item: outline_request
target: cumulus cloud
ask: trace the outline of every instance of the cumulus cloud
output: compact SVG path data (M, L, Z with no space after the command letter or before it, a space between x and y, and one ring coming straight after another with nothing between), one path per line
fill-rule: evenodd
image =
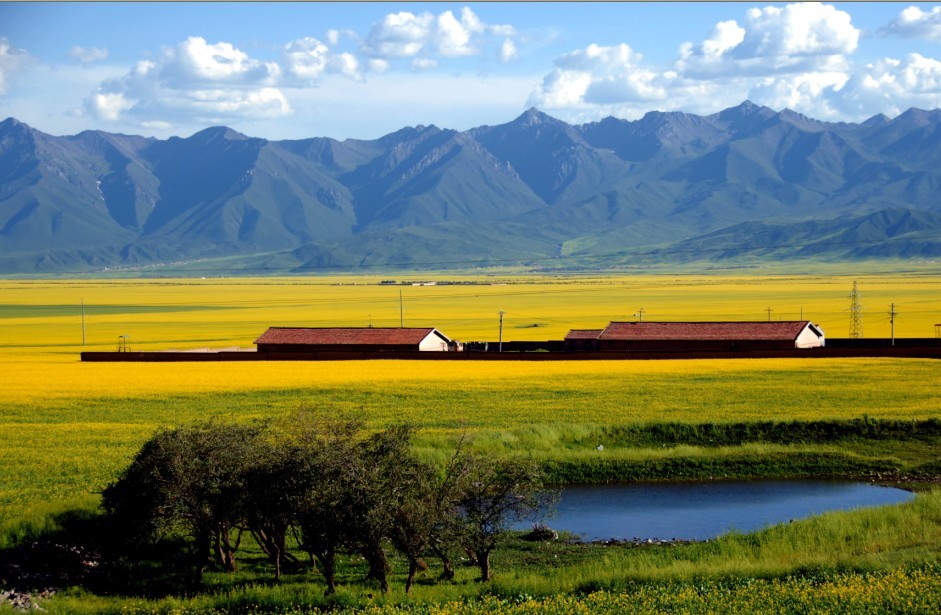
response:
M306 37L291 42L285 46L282 56L286 71L290 74L303 79L312 80L319 78L326 69L328 60L329 48L317 39L310 37Z
M409 12L401 12L387 15L383 20L372 27L363 49L366 54L383 58L393 58L412 57L421 52L430 39L434 18L432 14L427 12L420 15L415 15Z
M332 73L343 75L347 77L357 79L361 78L359 60L353 55L349 53L341 53L331 57L328 63L328 71Z
M677 69L691 77L712 77L726 75L761 75L833 70L845 64L845 56L856 51L860 33L852 24L849 14L832 6L815 3L803 3L777 7L753 8L748 11L742 27L734 20L718 23L702 43L697 45L687 42L681 46Z
M282 65L290 78L287 84L292 85L305 86L317 82L326 74L338 74L356 80L362 79L362 62L353 54L346 52L339 53L332 51L328 45L312 37L307 37L290 42L284 47L282 55ZM367 69L376 72L382 72L381 67L367 64ZM332 38L328 32L328 40Z
M431 71L450 59L487 55L501 62L511 62L519 56L517 45L523 39L511 25L484 23L469 6L458 11L424 12L417 14L405 11L387 14L363 37L351 30L327 29L320 39L309 36L287 42L273 61L260 59L226 41L211 42L197 35L163 49L135 65L122 76L105 80L84 100L84 112L109 122L130 121L142 126L160 126L178 120L192 124L284 116L293 112L286 93L297 99L305 89L319 89L334 76L361 83L399 68L414 73ZM104 58L107 51L74 47L70 55L83 63ZM0 87L4 84L4 72L0 72Z
M105 92L97 92L91 96L90 103L94 115L101 119L109 121L117 121L120 117L121 113L134 107L136 101L129 100L121 93L113 92L109 93Z
M508 61L516 57L516 49L512 38L518 36L513 26L502 24L484 24L471 8L464 6L458 18L450 9L437 15L427 12L416 14L405 11L386 15L381 21L373 25L360 50L364 54L372 58L385 60L422 58L426 59L451 58L480 55L490 46L499 47L495 52L501 61ZM504 39L502 44L496 42L497 37Z
M886 59L867 66L854 65L853 56L859 46L860 32L853 24L848 13L836 7L815 2L748 9L741 20L728 20L716 23L699 43L687 42L679 47L677 59L669 66L651 66L627 44L605 46L589 45L558 57L552 70L532 92L528 104L551 110L570 120L588 121L611 115L633 119L652 109L712 113L747 99L777 109L790 108L821 119L861 120L880 112L891 114L915 105L930 108L941 106L939 62L913 53L903 60ZM904 22L912 33L917 23L921 37L928 36L928 23L941 14L941 9L928 13L906 10L895 23L897 33Z
M659 73L642 67L642 56L633 51L628 45L623 43L615 46L601 46L593 44L581 50L577 50L562 56L555 61L556 68L545 77L530 99L530 104L553 108L574 105L606 104L663 100L668 93L664 84L676 78L673 72Z
M171 50L164 50L162 71L165 79L182 84L201 83L229 83L233 84L268 83L275 81L280 73L280 67L275 63L258 61L252 58L246 53L226 42L211 44L201 37L191 37Z
M825 92L827 105L836 113L851 116L870 116L880 112L893 116L912 107L925 108L941 108L941 61L913 53L902 59L885 58L867 65L853 74L839 90Z
M892 35L907 38L923 39L937 42L941 42L941 7L935 6L928 13L915 6L911 6L904 9L897 18L881 30L882 35Z
M22 69L31 59L28 53L23 50L13 48L5 37L0 37L0 95L6 95L9 85L9 77L14 73Z
M210 43L199 37L191 37L177 45L162 49L155 59L139 61L124 77L105 81L85 101L86 111L104 121L115 122L129 117L144 125L158 125L176 120L214 123L233 118L268 118L290 114L292 110L284 94L276 87L282 76L282 71L276 63L259 61L227 42Z
M84 48L80 46L73 46L68 53L70 57L84 64L96 62L108 58L108 50L94 47L88 48Z

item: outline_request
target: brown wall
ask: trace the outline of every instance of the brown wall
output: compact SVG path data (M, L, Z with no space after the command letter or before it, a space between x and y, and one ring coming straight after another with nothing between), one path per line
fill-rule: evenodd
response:
M183 352L82 352L81 359L85 362L191 362L214 361L324 361L385 359L408 360L503 361L612 360L696 359L707 358L719 359L728 358L824 358L857 357L941 358L941 345L930 346L876 347L861 348L851 347L802 349L718 351L602 352L502 352L371 352L355 351L333 352L207 352L203 353Z

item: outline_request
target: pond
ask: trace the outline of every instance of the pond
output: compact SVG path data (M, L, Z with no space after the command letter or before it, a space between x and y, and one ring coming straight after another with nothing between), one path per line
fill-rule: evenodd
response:
M567 486L563 488L554 514L542 521L557 531L566 530L585 540L620 539L703 540L715 537L730 531L749 532L773 525L831 511L894 504L914 499L914 495L904 490L856 482L811 480L787 481L746 481L699 483L664 483ZM532 522L517 524L517 529L528 529Z

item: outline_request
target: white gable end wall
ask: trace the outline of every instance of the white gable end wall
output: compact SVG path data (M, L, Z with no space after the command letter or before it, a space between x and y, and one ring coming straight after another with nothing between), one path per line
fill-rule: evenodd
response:
M437 331L432 331L424 338L422 340L419 345L419 351L448 351L448 345L447 340L442 337Z
M796 348L812 348L825 346L825 339L823 331L812 324L808 324L801 331L796 340L795 344Z

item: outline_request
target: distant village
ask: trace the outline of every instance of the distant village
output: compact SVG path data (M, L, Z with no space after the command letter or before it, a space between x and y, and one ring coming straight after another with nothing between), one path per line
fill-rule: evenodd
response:
M562 350L566 352L608 352L819 348L825 345L824 330L808 321L769 321L765 322L613 322L603 329L571 330L562 341ZM255 343L259 352L277 353L292 352L323 352L353 350L373 352L417 352L490 351L490 343L463 344L450 338L436 328L298 328L270 327Z
M612 322L603 328L570 330L562 340L530 341L504 341L501 335L498 341L459 341L432 327L270 327L254 341L255 348L182 350L134 352L124 346L113 352L81 352L82 361L223 361L417 359L450 360L586 360L716 358L831 357L887 356L920 358L941 358L941 338L874 339L826 338L822 327L808 320L770 321L677 322L638 321Z

